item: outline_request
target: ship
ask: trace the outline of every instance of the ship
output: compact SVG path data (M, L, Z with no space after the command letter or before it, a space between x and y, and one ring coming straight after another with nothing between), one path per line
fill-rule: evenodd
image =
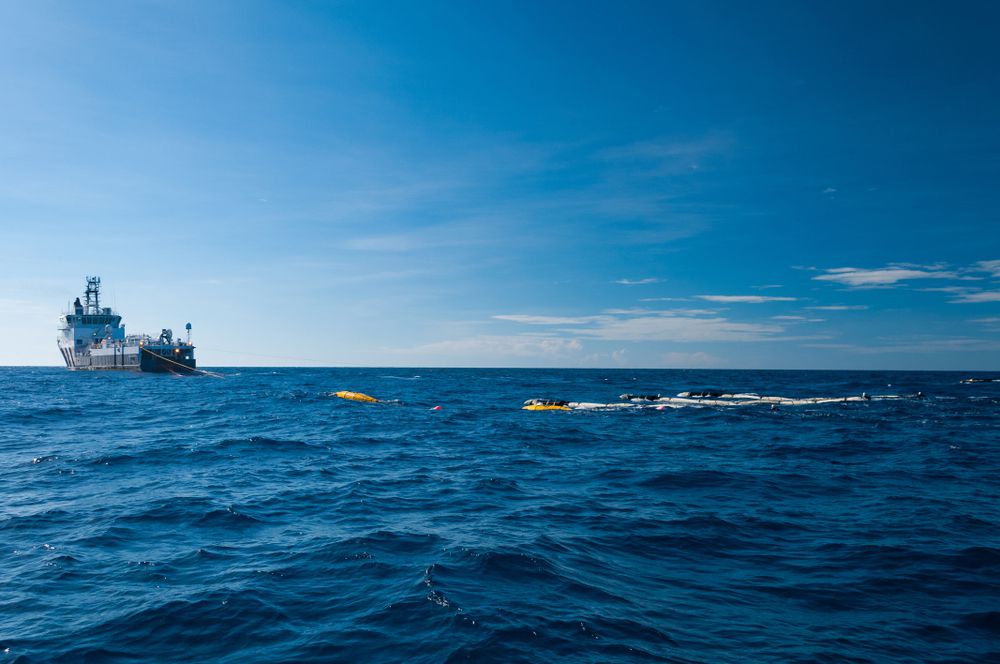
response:
M157 337L146 334L127 334L120 315L109 307L102 307L100 300L100 277L87 276L83 302L78 296L65 314L60 316L57 341L58 347L69 370L107 370L180 373L196 372L195 347L191 342L191 323L186 323L187 340L174 339L172 330L164 328Z

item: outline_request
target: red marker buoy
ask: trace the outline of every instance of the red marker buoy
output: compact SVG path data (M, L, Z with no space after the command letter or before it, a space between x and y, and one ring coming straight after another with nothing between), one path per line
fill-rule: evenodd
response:
M442 410L442 406L439 405L434 407L430 410L437 411Z

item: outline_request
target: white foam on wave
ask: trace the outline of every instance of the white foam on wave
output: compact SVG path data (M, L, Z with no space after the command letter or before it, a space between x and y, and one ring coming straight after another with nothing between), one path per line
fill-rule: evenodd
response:
M635 397L623 402L611 403L587 402L568 402L566 406L573 410L600 410L657 409L713 406L717 407L770 406L795 406L822 405L842 403L861 403L873 401L906 400L921 399L922 395L909 396L896 394L839 396L835 397L805 397L763 396L753 393L715 394L711 396L686 396L698 393L682 392L677 397Z

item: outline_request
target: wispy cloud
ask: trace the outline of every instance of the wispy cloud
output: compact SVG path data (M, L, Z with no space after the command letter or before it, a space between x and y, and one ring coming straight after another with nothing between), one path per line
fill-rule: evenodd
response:
M951 294L955 297L947 301L952 304L961 304L978 303L1000 301L1000 291L995 290L991 291L980 288L971 288L967 286L946 286L948 287L926 288L916 289L923 292L938 292Z
M495 315L491 317L495 319L531 325L579 325L592 323L605 317L599 316L566 317L560 316L528 315L514 314L506 315Z
M971 291L964 293L949 301L951 303L973 303L1000 302L1000 290L992 291Z
M421 159L417 169L408 153L383 147L354 150L336 163L310 162L309 173L327 173L334 184L318 188L324 195L310 199L309 219L322 219L324 227L337 227L336 247L371 254L394 254L405 260L408 253L451 249L477 255L528 230L543 237L559 237L561 246L569 245L563 227L570 222L583 230L572 235L572 243L658 244L699 233L709 226L710 206L689 199L693 181L678 182L671 174L682 163L696 161L725 149L726 141L713 137L687 142L660 140L601 148L529 143L506 136L486 136L474 141L473 148L445 143ZM559 185L567 173L587 172L585 184ZM615 282L625 285L653 284L658 278L626 279ZM525 185L526 181L551 183L543 190Z
M573 325L573 329L555 330L581 339L586 338L605 341L626 341L703 342L760 341L774 340L786 330L783 326L774 322L745 322L732 320L710 310L686 309L658 311L611 309L601 315L572 317L525 315L501 315L494 318L531 325L546 325L554 327L561 325Z
M982 328L991 332L996 332L1000 331L1000 317L994 316L988 317L968 320L970 321L967 321L975 325L982 326Z
M696 298L708 301L723 303L746 303L755 304L771 302L786 302L795 301L799 298L792 297L749 295L695 295Z
M713 342L758 341L772 340L784 332L784 328L776 324L738 322L722 317L709 318L677 316L641 316L637 317L613 319L602 321L593 327L581 329L577 332L580 336L610 341Z
M977 271L986 272L990 273L992 276L1000 278L1000 260L990 260L986 261L980 261L973 265L973 269Z
M629 286L636 285L641 285L652 284L662 282L659 278L650 277L635 280L624 278L613 281L612 283Z
M717 155L727 153L733 144L733 137L726 133L714 133L702 138L693 140L665 137L609 148L599 152L598 157L618 165L633 164L641 166L647 173L658 176L680 175L701 170L707 160Z
M806 307L809 309L827 311L859 311L869 309L868 305L823 305L819 306L814 306Z
M955 293L964 293L970 290L968 287L958 286L946 286L944 287L938 287L920 288L915 290L922 292L932 292Z
M558 331L571 334L580 338L600 339L606 341L671 341L675 342L710 341L765 341L774 339L786 329L777 323L764 323L735 321L704 310L688 310L659 312L633 311L623 311L617 315L585 316L575 317L506 315L493 317L531 325L580 325L571 329Z
M824 322L825 319L819 318L812 318L795 315L780 315L776 316L772 316L771 319L774 320L790 322Z
M832 350L840 350L857 354L874 355L888 353L931 353L961 351L967 351L971 352L980 351L1000 350L1000 341L993 339L982 339L966 337L958 338L899 340L891 343L863 344L837 343L804 343L802 347Z
M814 280L833 282L855 288L878 287L890 287L904 281L928 279L960 279L965 278L953 271L932 269L917 269L895 265L891 265L883 268L870 269L846 267L827 269L824 274L813 277Z
M975 325L982 326L982 328L992 332L996 332L1000 331L1000 317L996 316L990 316L992 317L987 317L969 320L969 322Z
M602 313L612 315L650 315L673 316L710 316L718 314L725 309L665 309L657 310L641 308L617 308L604 310Z
M983 279L980 273L988 273L994 276L1000 276L1000 260L989 260L978 262L966 267L954 268L945 263L920 264L896 262L879 268L838 267L825 269L824 273L813 277L814 280L838 283L853 288L886 288L895 287L910 281L941 279L961 281L974 281ZM954 291L959 287L949 287ZM937 289L948 292L945 288Z

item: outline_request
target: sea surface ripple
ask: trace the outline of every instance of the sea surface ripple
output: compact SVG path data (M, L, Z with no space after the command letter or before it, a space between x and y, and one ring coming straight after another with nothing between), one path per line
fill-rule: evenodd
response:
M220 369L219 377L69 372L51 368L0 368L0 662L272 661L899 662L1000 661L1000 383L960 384L955 373L577 370L316 369ZM926 398L769 408L698 407L575 412L525 412L519 406L528 397L610 402L623 392L671 394L701 387L792 396L926 393ZM396 403L363 404L329 396L335 390L358 390Z

